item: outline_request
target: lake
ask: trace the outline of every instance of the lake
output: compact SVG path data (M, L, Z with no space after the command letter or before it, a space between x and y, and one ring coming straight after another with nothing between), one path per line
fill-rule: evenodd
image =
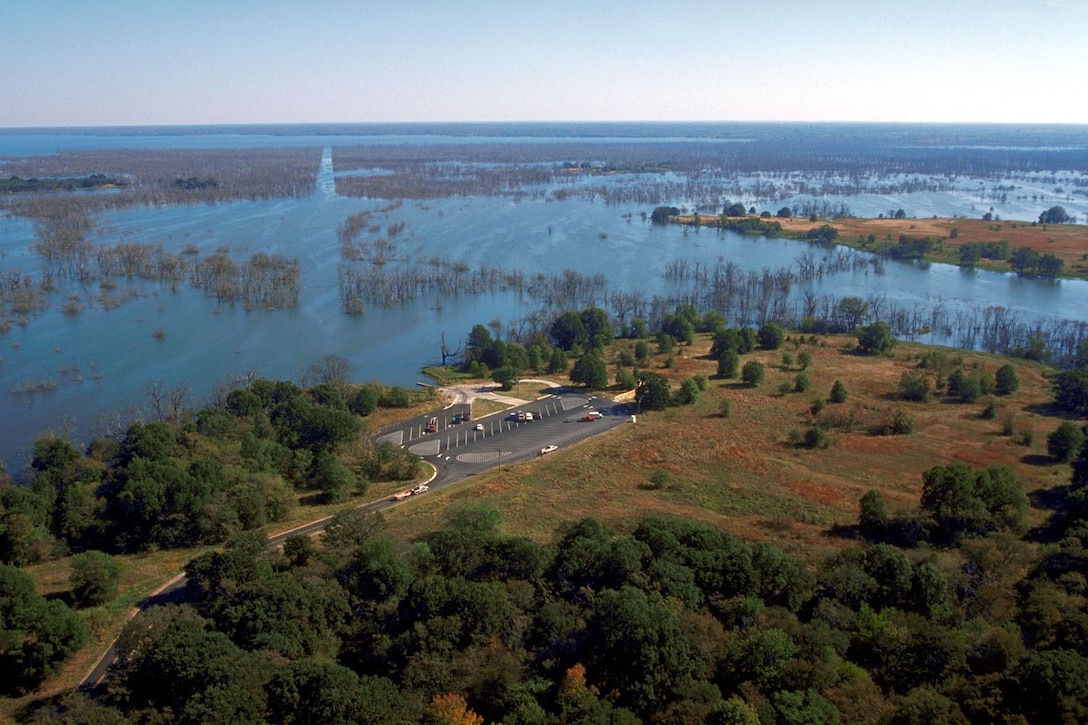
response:
M678 258L711 265L732 262L747 271L795 267L801 254L822 258L834 253L802 242L649 224L647 204L607 204L590 200L464 196L407 202L387 212L388 200L337 196L329 160L333 147L360 144L469 144L497 136L508 143L626 142L643 137L659 143L691 131L645 126L600 129L581 136L565 125L544 126L534 134L526 127L472 134L447 128L285 129L196 129L0 132L0 158L85 148L224 148L304 145L322 147L325 157L314 194L301 198L122 210L101 217L95 243L135 242L161 244L172 253L194 245L203 255L225 247L238 261L260 251L299 258L302 288L295 308L271 311L222 304L185 284L176 291L147 281L121 281L111 296L133 298L109 310L95 303L99 285L61 290L48 310L0 333L0 454L12 472L23 467L31 442L44 430L65 431L80 441L117 429L147 410L149 385L184 386L193 405L207 398L215 384L253 371L263 377L294 379L327 354L348 359L352 378L414 387L423 365L439 361L440 335L455 346L476 323L511 322L541 309L540 302L528 293L502 290L482 294L432 295L389 307L369 305L361 316L343 312L336 270L342 262L337 227L350 215L368 210L383 226L403 223L403 230L392 239L399 259L441 258L469 265L555 274L569 269L607 277L607 291L639 291L647 297L677 293L677 282L665 278L665 266ZM1000 304L1028 320L1085 320L1088 282L1069 280L1047 282L946 266L886 262L879 266L865 261L806 284L814 293L879 297L896 306L982 310ZM857 194L841 197L856 216L873 216L903 207L913 216L978 216L995 202L974 178L961 177L947 191ZM32 222L10 216L0 220L0 271L40 272L41 260L29 250L35 236ZM1048 178L1029 176L998 210L1003 219L1033 219L1054 186ZM1088 198L1081 196L1062 202L1070 212L1088 216ZM79 294L83 310L66 315L60 306L65 295ZM773 209L807 197L779 199ZM707 136L706 144L738 141ZM597 302L608 310L606 295Z

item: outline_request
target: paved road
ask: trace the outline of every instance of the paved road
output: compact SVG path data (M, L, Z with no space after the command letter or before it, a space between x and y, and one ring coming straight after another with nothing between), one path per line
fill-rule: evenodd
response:
M616 427L633 419L625 406L607 398L576 392L561 392L527 403L510 397L504 400L518 403L514 408L478 419L455 422L469 411L472 395L463 392L454 398L468 402L454 403L437 414L418 417L382 431L376 437L409 449L434 466L435 474L428 483L432 493L496 466L537 457L543 447L554 445L561 449ZM112 645L82 680L79 690L90 691L99 685L118 654ZM185 582L184 575L179 575L139 605L139 609L175 601L182 595ZM326 517L268 538L272 546L280 546L289 535L314 535L324 530L332 517ZM387 497L359 506L363 510L380 511L405 503ZM437 432L426 432L431 418L436 418ZM533 413L533 421L519 420L519 413ZM600 413L593 421L582 420L591 413ZM504 399L488 391L483 397Z

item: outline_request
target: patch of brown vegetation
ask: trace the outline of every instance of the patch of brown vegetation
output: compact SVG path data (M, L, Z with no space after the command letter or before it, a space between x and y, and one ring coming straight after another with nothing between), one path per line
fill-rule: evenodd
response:
M877 219L847 218L812 222L805 218L776 219L786 231L800 233L827 223L837 229L840 236L846 239L873 236L879 241L889 238L896 240L902 235L918 238L928 236L943 240L945 254L954 258L959 246L971 242L997 242L1005 240L1014 248L1025 247L1057 256L1065 263L1067 273L1080 274L1088 270L1088 262L1083 258L1088 252L1088 226L1068 224L1052 224L1046 225L1021 221L984 221L980 219L950 218L924 219ZM958 237L952 238L952 229L957 229Z
M1059 484L1068 478L1068 467L1034 465L1045 451L1045 436L1058 422L1039 413L1051 398L1042 365L1013 359L1022 384L1018 393L997 400L998 419L985 420L979 415L986 402L967 404L945 402L940 394L929 404L901 402L892 397L902 373L916 367L927 346L900 343L889 358L854 355L855 337L824 337L814 345L788 342L783 350L751 353L768 367L766 380L758 390L715 378L716 364L707 357L711 339L699 335L694 345L676 348L673 368L664 368L665 356L656 356L650 366L678 385L682 379L701 372L712 377L696 405L640 415L637 422L549 457L493 470L434 497L427 497L390 515L391 532L404 541L441 525L441 512L453 498L483 498L495 503L505 514L508 532L548 542L561 523L591 515L622 531L630 531L646 514L663 513L704 521L746 539L770 541L809 560L851 543L827 534L833 526L856 524L859 498L869 489L880 489L892 510L917 507L923 471L958 461L980 468L999 463L1012 467L1029 491ZM850 393L846 403L824 409L857 410L861 423L852 430L830 429L831 444L827 449L806 450L789 444L790 431L806 429L813 419L810 409L816 398L826 398L838 378ZM778 394L779 385L797 375L797 367L781 370L782 351L808 350L814 358L806 372L814 386L806 393ZM870 421L889 419L899 407L909 412L917 431L909 436L873 436L866 430ZM992 373L1007 359L981 353L948 352L962 357L967 370L979 365ZM1025 448L1001 433L1007 415L1014 416L1016 429L1035 429L1034 445ZM667 485L654 489L649 477L660 468L671 474ZM724 399L733 403L730 418L719 414Z

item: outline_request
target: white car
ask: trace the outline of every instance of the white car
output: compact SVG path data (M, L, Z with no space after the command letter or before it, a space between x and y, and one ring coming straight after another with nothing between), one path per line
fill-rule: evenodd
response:
M555 451L558 449L558 446L553 444L554 445L549 445L544 447L540 449L539 455L542 456Z
M484 427L482 423L478 423L474 426L474 430L477 431L483 432L484 431Z

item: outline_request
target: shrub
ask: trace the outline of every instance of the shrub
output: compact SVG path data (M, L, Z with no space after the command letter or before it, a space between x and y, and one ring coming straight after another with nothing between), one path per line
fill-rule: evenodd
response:
M785 332L782 327L774 323L768 323L759 328L758 335L759 345L766 350L776 350L780 348L785 338Z
M664 488L670 481L671 477L668 471L660 468L653 471L649 479L651 488L655 489L655 490Z
M814 402L810 408L812 415L816 415L826 408L828 404L826 399L820 398Z
M807 351L801 351L798 355L798 363L802 371L803 370L807 370L812 360L812 354Z
M762 382L765 376L765 369L763 364L756 360L750 360L742 367L741 376L743 382L752 387L758 387Z
M858 348L862 353L875 355L888 353L896 345L896 340L892 335L890 326L886 322L878 321L860 329L857 335L858 341Z
M831 390L829 398L830 402L838 404L845 402L848 397L848 393L844 385L840 380L836 380Z
M804 447L812 449L819 448L827 448L830 444L830 440L823 428L817 425L811 425L805 432L803 436L802 443Z
M724 351L718 359L718 375L723 378L733 378L737 376L739 364L739 356L735 350L730 349Z
M904 372L898 384L897 395L901 400L920 402L929 402L931 395L930 381L927 374L923 370L915 369Z
M1056 430L1047 436L1047 449L1049 454L1062 462L1068 462L1076 455L1085 439L1085 433L1077 425L1070 421L1063 421Z
M794 384L793 388L795 392L804 392L810 389L812 384L810 378L803 372L797 374L794 379Z
M892 426L891 429L893 434L898 435L907 435L913 433L915 429L915 424L913 419L907 411L903 409L898 409L893 416Z
M995 378L995 393L998 395L1008 395L1018 390L1020 382L1015 368L1010 364L1005 364L996 371Z
M996 418L997 414L997 406L996 401L992 398L990 398L980 414L981 419L991 420Z
M719 412L722 418L727 418L731 417L732 401L728 399L724 399L726 400L722 400L719 406Z
M79 606L99 606L113 599L116 595L123 573L123 565L121 561L103 552L91 550L74 555L71 559L71 572L69 580L72 587L73 598Z

